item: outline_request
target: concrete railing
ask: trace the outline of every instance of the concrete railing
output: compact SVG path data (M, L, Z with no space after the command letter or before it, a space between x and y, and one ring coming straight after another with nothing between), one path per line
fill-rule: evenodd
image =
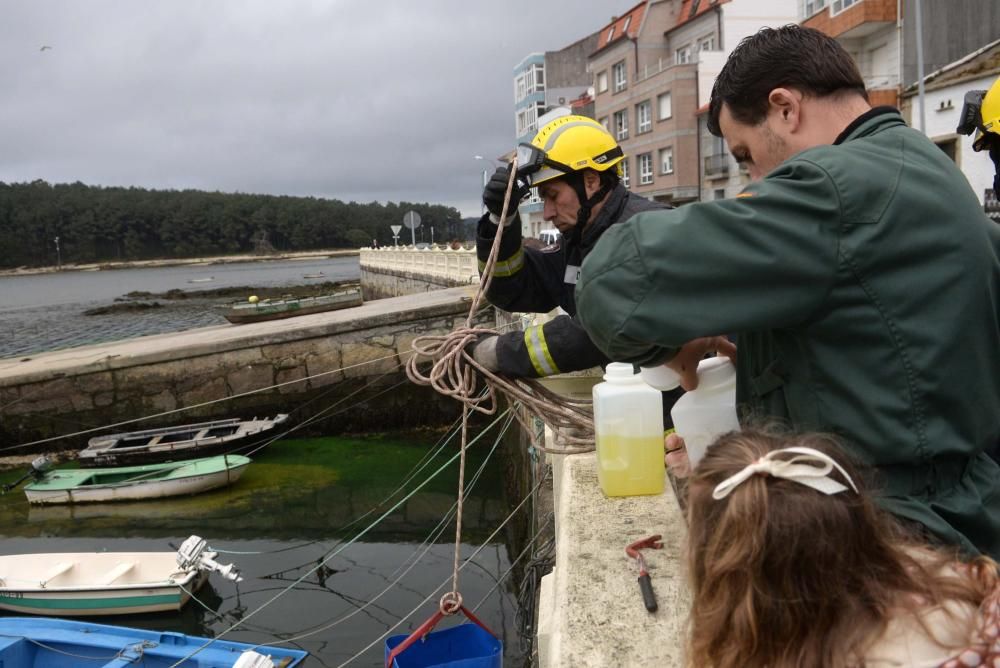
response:
M450 279L458 283L468 284L478 281L478 264L475 250L463 248L457 249L436 247L432 248L416 249L409 247L388 247L376 249L366 248L360 250L360 265L363 270L387 270L397 272L406 272Z

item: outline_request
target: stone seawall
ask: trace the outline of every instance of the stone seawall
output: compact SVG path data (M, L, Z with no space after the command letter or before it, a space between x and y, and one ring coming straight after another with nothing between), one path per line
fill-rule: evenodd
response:
M445 288L458 287L478 284L467 279L465 281L446 276L434 276L422 273L388 268L371 269L361 266L361 282L363 295L366 300L380 299L421 293Z
M139 429L207 418L261 415L293 411L293 425L319 415L313 427L326 433L369 431L439 424L458 415L457 403L407 381L402 369L410 353L413 339L424 334L446 334L464 321L475 288L457 288L371 302L357 308L247 325L224 325L47 353L30 358L0 360L0 448L88 428L183 409L124 429ZM83 437L55 443L59 447L81 447ZM486 311L481 322L491 324L493 315Z

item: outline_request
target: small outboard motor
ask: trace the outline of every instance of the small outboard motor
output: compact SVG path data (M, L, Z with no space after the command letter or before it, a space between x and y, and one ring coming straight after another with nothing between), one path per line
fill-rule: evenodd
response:
M2 492L6 493L15 488L30 477L36 480L40 480L48 470L50 470L52 465L51 461L45 456L39 456L31 462L31 469L14 482L2 485Z
M207 541L193 534L181 546L178 550L176 557L177 564L183 570L188 570L194 568L220 573L224 577L232 581L239 582L243 580L234 564L224 565L220 564L214 560L215 552L207 551Z

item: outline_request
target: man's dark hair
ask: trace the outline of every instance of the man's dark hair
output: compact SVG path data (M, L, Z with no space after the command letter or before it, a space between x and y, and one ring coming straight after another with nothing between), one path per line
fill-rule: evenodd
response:
M765 28L741 41L731 54L714 84L709 105L708 129L714 136L722 136L719 121L722 105L726 104L735 120L755 126L765 119L769 105L768 98L771 91L780 87L794 88L807 95L821 97L848 91L859 94L867 100L867 94L863 80L853 59L836 40L817 30L792 24L777 28Z

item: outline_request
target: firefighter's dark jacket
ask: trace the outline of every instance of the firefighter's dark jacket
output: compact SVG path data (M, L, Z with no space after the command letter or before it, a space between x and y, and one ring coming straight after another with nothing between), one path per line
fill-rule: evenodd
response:
M577 290L578 316L598 346L616 360L643 364L663 359L691 338L738 332L738 401L753 414L790 421L799 430L837 432L855 453L878 469L881 504L897 515L921 523L945 541L1000 558L1000 467L987 455L1000 441L1000 226L988 219L964 175L937 146L905 123L895 110L875 109L847 127L838 144L811 148L790 158L735 199L692 204L675 211L642 214L608 232L586 260Z
M669 208L631 193L620 182L609 194L599 213L580 235L564 235L559 244L542 249L523 247L519 221L515 220L504 230L493 280L486 296L492 304L507 311L544 313L561 306L570 316L559 315L543 325L500 335L496 349L499 371L515 377L540 377L607 364L609 360L591 341L575 318L576 308L574 297L576 270L604 232L610 227L642 211ZM491 250L497 227L485 215L477 225L477 253L481 272Z

